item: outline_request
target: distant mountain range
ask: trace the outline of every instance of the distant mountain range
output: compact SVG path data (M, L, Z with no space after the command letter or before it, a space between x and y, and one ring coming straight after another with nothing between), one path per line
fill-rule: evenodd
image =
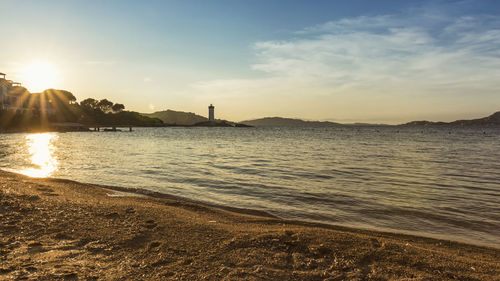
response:
M324 121L307 121L299 119L276 117L267 117L258 119L242 121L241 123L244 124L259 127L326 127L349 126L388 126L390 125L376 124L356 123L350 124L346 124ZM489 126L500 125L500 112L497 112L487 117L470 120L459 120L451 122L442 122L420 121L414 121L399 125L401 126L433 126L440 125L463 126Z
M325 121L309 121L291 118L271 117L243 121L238 123L220 120L214 123L210 123L207 118L193 113L171 110L167 110L142 115L153 118L157 118L163 121L166 125L175 126L228 126L230 127L248 125L246 126L265 127L328 127L351 126L387 126L389 125L359 123L347 124ZM500 125L500 111L487 117L469 120L459 120L451 122L414 121L399 125L400 126L438 126L442 125L461 126L489 126Z
M500 125L500 111L486 117L477 119L467 120L459 120L451 122L443 122L421 121L413 121L401 125L403 126L438 126L442 125L461 126L495 126Z
M299 119L286 118L278 117L268 117L264 118L259 119L242 121L241 123L247 125L259 127L325 127L342 126L342 124L333 122L323 121L307 121Z
M300 119L293 118L271 117L266 117L264 118L242 121L241 124L249 125L259 127L328 127L351 126L388 126L390 125L380 124L358 123L351 123L347 124L328 121L308 121Z

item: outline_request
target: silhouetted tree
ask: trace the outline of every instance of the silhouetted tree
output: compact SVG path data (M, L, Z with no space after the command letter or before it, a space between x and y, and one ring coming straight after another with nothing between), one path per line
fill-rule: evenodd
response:
M125 106L122 104L117 103L112 106L112 111L116 113L121 112L125 109Z
M50 106L55 110L55 114L49 116L49 121L64 122L74 122L78 119L81 114L81 110L77 103L76 104L76 99L72 93L68 91L64 90L51 89L47 89L40 94L41 96L46 98L46 100L50 102Z
M107 113L108 113L112 112L113 102L110 101L106 99L103 99L98 102L97 106L102 112Z
M71 92L64 90L50 89L45 90L41 93L44 94L48 96L52 101L57 100L66 104L72 104L76 102L76 98Z
M96 110L98 107L98 101L92 98L88 98L80 102L80 106L87 109Z
M59 90L60 94L65 97L68 102L68 103L72 104L76 103L76 98L71 92L64 90Z

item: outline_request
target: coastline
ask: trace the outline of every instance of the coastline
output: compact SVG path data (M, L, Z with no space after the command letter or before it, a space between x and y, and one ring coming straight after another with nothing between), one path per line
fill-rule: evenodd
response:
M145 189L128 187L106 185L102 184L85 183L118 193L116 196L144 196L156 198L160 198L193 204L235 213L243 215L248 215L274 219L288 223L308 227L315 227L343 231L368 234L369 235L376 234L380 236L396 236L409 239L429 239L452 243L462 244L479 247L492 248L500 251L500 247L490 246L484 243L476 243L464 240L460 240L448 239L444 237L434 236L416 233L386 229L381 229L365 227L359 227L332 223L316 221L310 221L298 219L292 219L280 217L264 210L234 207L229 205L213 204L206 202L194 200L189 198ZM65 179L53 178L51 179L57 181L72 182L82 184L81 182ZM118 194L123 193L123 195Z
M189 280L322 280L409 279L413 280L436 279L500 280L500 249L416 236L280 219L259 211L209 205L155 192L118 187L101 186L59 179L36 179L0 170L0 279L26 278L32 280L76 279L99 280L133 279L156 280L182 279Z

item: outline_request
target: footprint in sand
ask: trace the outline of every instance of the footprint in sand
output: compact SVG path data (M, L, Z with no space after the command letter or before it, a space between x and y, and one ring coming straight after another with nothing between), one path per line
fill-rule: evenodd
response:
M30 201L34 202L32 201L37 201L41 199L39 196L35 195L20 195L19 197L24 200Z
M42 194L42 195L49 196L60 196L58 194L54 193L45 192L43 193Z
M106 218L111 219L115 219L120 217L118 213L116 212L111 212L113 213L109 213L105 215Z
M155 228L157 225L157 223L153 220L149 220L144 223L146 223L145 226L146 228L151 229Z
M38 191L47 192L54 192L54 190L53 189L46 186L40 186L36 188Z
M70 236L62 232L58 233L54 236L55 241L56 240L70 240L74 239Z
M62 276L64 280L78 280L78 276L77 273L67 273Z
M0 275L5 274L7 274L13 271L14 269L15 268L11 267L0 266Z
M160 245L161 247L161 242L153 241L155 242L151 242L148 247L148 251L149 249L150 251L155 249L159 247Z
M124 213L131 214L135 213L135 209L133 208L128 208L124 211L126 212Z
M383 245L378 239L372 238L371 237L370 241L373 247L375 248L379 248L383 246Z
M49 196L58 196L58 194L53 192L55 191L51 188L46 186L40 186L36 188L37 190L42 192L42 195Z
M43 252L47 251L44 247L40 242L33 241L28 243L28 252L31 253Z
M27 266L23 268L30 273L33 273L37 271L38 269L32 265L25 265Z

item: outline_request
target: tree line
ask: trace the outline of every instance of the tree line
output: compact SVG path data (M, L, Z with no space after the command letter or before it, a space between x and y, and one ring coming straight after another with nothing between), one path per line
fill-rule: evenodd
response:
M63 123L67 122L76 123L80 123L89 127L96 126L130 125L133 126L163 126L163 122L160 119L147 117L132 111L126 111L124 105L119 103L115 103L107 99L103 99L99 100L91 98L85 99L78 103L76 97L70 92L65 90L49 89L39 93L30 93L23 87L13 87L9 92L5 101L10 102L6 109L0 109L0 129L7 130L18 130L23 131L37 129L45 129L50 127L52 123Z

